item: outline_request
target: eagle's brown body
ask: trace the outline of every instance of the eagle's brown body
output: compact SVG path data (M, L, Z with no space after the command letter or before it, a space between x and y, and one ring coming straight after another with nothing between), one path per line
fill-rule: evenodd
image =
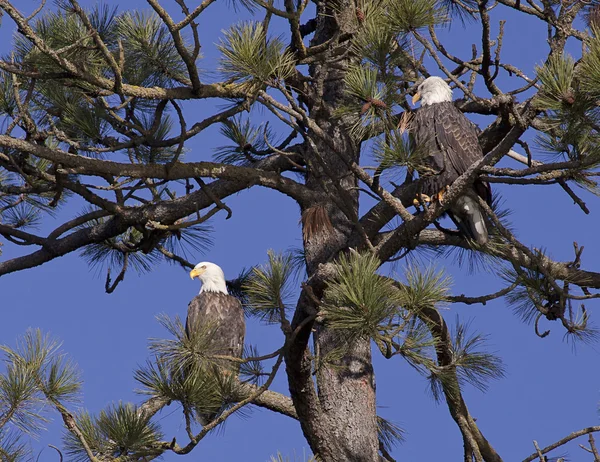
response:
M186 331L189 336L189 330L196 326L203 327L209 327L211 334L210 351L206 354L228 356L240 358L243 353L245 330L245 324L243 308L239 300L231 295L217 292L202 292L189 302L186 323Z
M205 291L196 296L189 304L186 322L186 333L190 338L194 332L205 332L209 339L209 346L203 353L207 356L217 355L238 358L242 358L244 346L245 326L243 307L238 299L225 293ZM215 367L211 374L239 374L239 363L225 360L211 360ZM230 402L225 397L225 402L221 403L221 411L199 413L198 418L201 424L205 425L216 418L220 413Z
M424 105L416 111L410 130L415 144L419 150L425 153L419 173L421 178L421 193L432 196L450 185L472 165L484 156L478 141L477 127L450 101ZM483 215L476 201L475 193L491 205L492 196L489 184L476 180L471 191L467 191L447 212L461 230L481 244L487 242L487 230L483 221Z

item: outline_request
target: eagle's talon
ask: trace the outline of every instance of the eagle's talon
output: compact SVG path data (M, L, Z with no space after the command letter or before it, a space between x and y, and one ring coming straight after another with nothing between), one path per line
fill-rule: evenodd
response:
M431 203L433 199L429 196L424 194L421 194L416 196L413 200L413 204L415 207L419 207L420 205L424 205L427 203Z
M444 197L448 190L449 190L449 186L446 186L441 190L434 196L439 203L439 204L443 206L444 204Z

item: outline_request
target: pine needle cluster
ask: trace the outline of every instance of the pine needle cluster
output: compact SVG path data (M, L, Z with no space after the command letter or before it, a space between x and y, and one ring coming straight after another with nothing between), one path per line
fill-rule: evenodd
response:
M37 329L28 331L17 340L16 348L5 345L0 346L0 351L3 355L2 361L3 365L0 375L0 454L2 459L18 461L23 460L28 454L27 446L23 441L24 435L35 436L44 428L49 419L49 412L58 404L78 402L81 384L79 373L73 362L60 352L60 344Z
M126 12L115 19L114 34L119 37L124 46L124 62L132 64L125 67L124 78L132 85L169 87L177 82L184 83L187 79L186 67L172 40L170 33L164 23L156 14L143 11Z
M175 82L184 80L184 63L164 22L154 13L133 11L117 15L117 7L112 8L105 4L98 4L85 12L92 26L118 61L121 51L123 55L123 79L132 85L159 86L168 86ZM111 75L112 71L98 48L94 46L94 40L82 20L68 2L59 2L60 9L49 12L35 20L31 27L50 48L61 51L61 56L87 72L99 76L103 74ZM61 72L60 68L53 59L40 51L27 39L17 35L15 39L15 58L28 65L47 72Z
M50 192L46 193L42 192L31 194L16 194L4 193L0 194L0 222L5 225L20 229L37 228L41 223L42 218L45 216L53 217L57 211L70 195L69 193L65 193L59 200L53 200L54 194ZM3 170L0 174L0 186L9 189L12 187L18 188L24 185L23 180L13 173ZM46 160L32 156L30 160L32 167L43 171L47 171L51 170L51 164ZM31 178L29 186L44 188L44 182L38 179ZM18 154L13 151L13 155Z
M205 252L212 244L211 234L212 228L202 224L198 224L174 230L158 230L136 227L131 227L124 233L113 238L86 246L81 252L81 256L87 261L90 266L111 271L120 271L124 268L131 268L141 274L151 271L156 264L164 260L172 262L159 248L164 248L169 252L185 256L191 252ZM91 219L79 228L86 229L105 222L104 217ZM87 214L96 210L88 208L82 214Z
M243 288L247 298L247 303L244 307L248 315L253 316L267 323L279 323L285 320L285 314L289 309L289 303L292 293L292 285L294 281L295 268L292 254L278 254L271 250L268 253L268 263L254 268Z
M487 338L483 335L467 333L469 326L456 321L456 330L446 333L452 341L447 344L443 334L446 325L435 326L431 315L446 304L451 281L441 272L431 268L423 270L415 266L407 267L404 273L405 282L400 283L391 278L376 274L380 263L372 254L352 252L338 259L335 276L328 282L321 311L322 319L328 327L341 332L340 343L342 350L344 338L349 346L353 339L359 337L372 339L386 358L399 355L423 375L429 378L434 396L439 399L442 390L468 383L484 391L489 379L503 377L502 363L498 357L482 350ZM445 348L447 360L445 364L439 364L438 351Z
M600 116L596 103L599 90L593 77L595 72L600 72L600 40L594 35L590 40L588 47L580 62L576 63L572 57L566 54L552 54L545 64L537 67L537 74L542 86L534 101L536 106L545 111L545 115L541 120L544 133L537 137L538 147L559 161L563 160L576 162L571 171L571 180L581 187L595 194L599 194L597 182L588 174L600 166L600 134L597 129Z
M486 335L470 331L470 323L461 323L457 316L451 335L451 344L449 345L450 361L442 365L438 364L428 366L429 372L428 379L432 396L437 401L443 401L445 393L455 394L468 383L483 392L487 390L489 381L493 379L501 379L505 375L503 362L500 357L485 351L488 339Z
M385 328L398 314L404 300L400 293L394 288L393 281L380 276L376 271L380 265L380 261L371 254L360 254L351 252L340 257L336 265L336 274L326 289L322 310L324 319L329 326L334 329L346 330L359 337L376 339Z
M158 455L162 452L156 447L163 437L158 425L144 416L136 406L130 403L118 403L104 408L97 416L93 416L84 410L76 416L76 423L92 453L101 460L105 459L124 458L128 460L138 460L148 456ZM78 462L84 462L90 460L87 452L80 439L71 432L66 432L63 438L65 449L71 460Z
M172 339L151 339L149 349L154 355L154 359L135 372L135 380L143 386L138 392L144 395L169 402L174 401L181 404L185 413L204 425L209 415L211 420L227 408L232 401L237 383L237 374L239 363L236 358L221 357L210 353L215 333L215 326L207 325L200 325L187 329L178 317L171 319L164 314L157 318L173 337ZM252 370L253 366L249 364L248 371Z
M266 151L268 146L265 140L270 140L273 136L272 130L268 126L258 125L254 125L249 118L243 118L238 116L229 119L221 125L220 132L223 136L232 141L233 144L221 146L215 149L215 160L226 164L243 165L248 165L258 160L255 155L260 155L262 151Z
M275 86L277 82L286 79L295 71L295 61L293 55L285 46L282 40L278 38L269 38L262 24L258 22L243 22L233 26L228 30L224 32L224 37L218 46L222 55L220 67L221 71L225 77L237 83L243 91L252 94L266 85Z
M378 435L380 443L387 452L391 452L394 447L405 440L405 430L403 429L393 422L378 415L377 417Z

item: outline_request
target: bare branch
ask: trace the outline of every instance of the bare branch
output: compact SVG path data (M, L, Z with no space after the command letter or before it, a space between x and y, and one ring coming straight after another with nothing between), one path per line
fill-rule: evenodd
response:
M558 441L544 448L539 451L543 455L559 447L564 445L570 441L584 435L589 434L600 431L600 426L594 426L592 427L588 427L578 431L574 432ZM540 456L537 450L536 453L532 454L523 460L523 462L532 462Z

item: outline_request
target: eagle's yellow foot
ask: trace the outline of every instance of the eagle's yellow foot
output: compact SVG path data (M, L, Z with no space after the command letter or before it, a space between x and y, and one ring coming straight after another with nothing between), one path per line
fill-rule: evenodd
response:
M421 205L432 202L432 198L429 196L424 194L420 194L413 200L413 204L415 207L419 207Z
M449 188L449 186L446 186L435 195L434 198L441 204L439 205L443 205L443 200L445 195Z

